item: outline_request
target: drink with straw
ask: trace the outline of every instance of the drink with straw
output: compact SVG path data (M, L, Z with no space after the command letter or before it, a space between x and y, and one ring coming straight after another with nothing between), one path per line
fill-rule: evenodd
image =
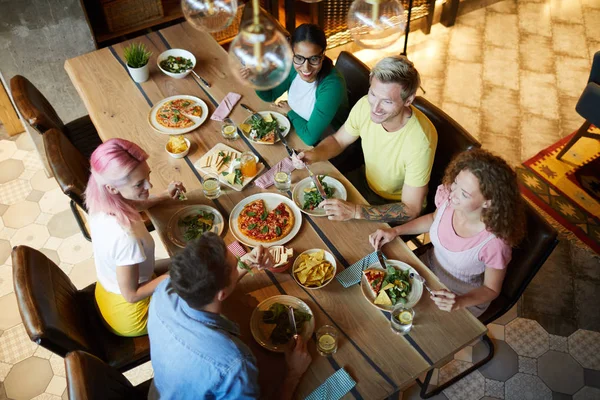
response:
M338 346L338 332L336 328L330 325L325 325L318 329L316 334L317 342L317 349L319 353L323 356L328 356L336 353Z

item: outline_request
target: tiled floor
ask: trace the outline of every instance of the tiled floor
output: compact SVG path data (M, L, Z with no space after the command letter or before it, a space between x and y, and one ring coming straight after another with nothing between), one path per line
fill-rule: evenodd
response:
M430 35L411 32L408 53L422 74L426 97L456 119L486 147L502 155L515 165L578 128L582 121L573 108L587 79L593 53L600 49L600 0L557 0L519 1L507 0L461 16L452 29L435 24ZM600 399L600 259L562 230L560 244L529 287L518 306L488 328L496 346L496 354L490 363L445 391L437 399ZM64 366L61 358L32 343L27 336L21 323L13 291L10 248L19 243L40 249L66 272L80 289L96 279L91 245L82 237L68 207L68 202L53 179L47 179L28 137L7 138L0 129L0 399L66 399ZM433 383L445 381L483 356L484 345L476 344L458 353L452 362L434 374ZM136 384L152 376L152 368L147 364L127 373L128 378ZM371 66L382 56L381 52L362 50L355 53ZM414 385L403 394L404 399L419 398ZM159 245L157 257L167 257Z

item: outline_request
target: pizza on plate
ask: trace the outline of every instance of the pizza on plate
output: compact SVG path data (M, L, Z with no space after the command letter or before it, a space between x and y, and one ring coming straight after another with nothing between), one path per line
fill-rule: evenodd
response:
M372 294L376 297L378 296L380 289L385 278L386 274L383 270L377 269L368 269L363 272L368 284L368 286Z
M295 221L293 212L287 204L281 203L275 208L269 212L266 208L263 200L259 199L251 202L244 206L237 219L238 229L247 237L257 241L266 243L276 241L288 235L292 229Z
M189 117L200 117L203 113L202 107L195 101L187 99L175 99L177 100L168 101L160 107L156 113L156 120L161 125L168 128L187 128L194 125L194 121Z

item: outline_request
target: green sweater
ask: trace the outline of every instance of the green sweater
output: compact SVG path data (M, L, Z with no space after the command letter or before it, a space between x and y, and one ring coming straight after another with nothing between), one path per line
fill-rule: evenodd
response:
M298 136L302 139L304 143L311 146L319 142L328 125L332 126L334 130L339 129L345 122L349 112L349 108L345 80L334 66L331 71L319 84L316 91L316 99L314 108L309 120L307 121L292 110L287 115L294 127ZM261 99L268 102L273 102L289 89L297 74L296 70L292 68L290 73L286 80L276 87L270 90L256 92Z

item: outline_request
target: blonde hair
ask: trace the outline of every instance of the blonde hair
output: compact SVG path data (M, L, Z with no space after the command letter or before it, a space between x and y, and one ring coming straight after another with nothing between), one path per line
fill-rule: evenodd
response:
M384 58L377 63L370 73L370 79L375 78L384 83L398 83L402 88L401 96L404 102L411 96L415 94L420 86L420 76L413 63L405 56L398 55Z

